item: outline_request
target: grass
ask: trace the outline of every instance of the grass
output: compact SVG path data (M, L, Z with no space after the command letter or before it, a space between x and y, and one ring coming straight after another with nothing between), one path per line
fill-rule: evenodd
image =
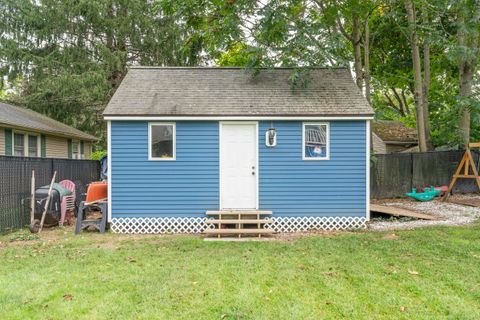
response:
M480 224L466 227L440 227L385 233L366 232L311 236L287 241L253 242L206 242L196 236L135 236L85 233L75 237L70 230L48 230L39 237L31 237L24 231L0 236L0 319L153 319L367 319L480 319Z

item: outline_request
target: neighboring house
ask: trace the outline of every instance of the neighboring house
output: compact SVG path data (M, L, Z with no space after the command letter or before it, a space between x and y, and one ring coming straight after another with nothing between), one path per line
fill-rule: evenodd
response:
M381 154L401 152L418 152L418 144L417 133L415 129L409 128L399 121L381 120L374 120L372 123L372 143L373 149L376 154Z
M92 149L92 143L98 140L97 138L38 113L28 109L7 104L0 102L0 155L31 157L56 158L89 159Z
M369 217L369 120L373 118L373 111L354 82L348 69L312 69L307 87L292 88L289 78L294 70L287 68L261 69L255 77L240 68L185 68L135 67L130 69L104 111L104 116L108 123L110 184L109 195L109 217L113 232L155 233L160 232L200 232L205 229L206 210L272 210L273 228L277 231L292 231L312 229L332 229L364 226Z

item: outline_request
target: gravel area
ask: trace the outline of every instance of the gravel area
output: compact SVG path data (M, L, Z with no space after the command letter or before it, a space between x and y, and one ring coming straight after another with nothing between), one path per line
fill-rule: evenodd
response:
M438 225L448 225L452 226L469 224L480 218L480 207L474 207L446 202L441 202L440 198L427 202L421 202L411 199L387 199L371 202L383 205L399 207L411 210L417 212L427 214L438 217L438 220L424 220L397 218L388 219L372 219L368 226L369 229L381 231L384 230L407 229L411 229L419 227ZM480 195L476 194L469 194L467 195L455 195L450 198L454 199L480 199Z

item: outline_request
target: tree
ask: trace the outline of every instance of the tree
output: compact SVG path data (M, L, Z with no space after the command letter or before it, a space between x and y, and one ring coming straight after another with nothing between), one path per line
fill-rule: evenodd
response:
M417 29L418 27L417 14L417 10L413 1L407 0L405 4L407 15L412 53L412 57L414 78L414 95L415 99L418 137L420 151L427 151L431 150L433 145L431 141L428 106L428 90L430 83L430 68L429 47L428 40L425 40L424 45L424 73L422 76L422 69L420 51L420 41Z
M478 70L478 58L480 46L480 3L477 1L462 0L457 3L457 32L456 37L459 77L460 116L459 127L463 144L467 147L470 140L471 124L472 93L472 88L474 77Z
M98 136L104 136L105 128L101 113L131 64L152 65L197 65L203 62L203 39L201 31L205 24L203 4L194 1L178 10L177 1L163 1L141 0L137 1L115 0L87 1L61 0L23 1L5 0L0 3L0 76L6 76L9 83L20 83L14 89L15 93L7 98L13 103L23 105Z

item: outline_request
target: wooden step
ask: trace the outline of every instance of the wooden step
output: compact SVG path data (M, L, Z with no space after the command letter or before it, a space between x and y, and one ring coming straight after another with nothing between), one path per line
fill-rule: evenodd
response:
M270 234L275 232L274 230L270 229L209 229L205 230L206 235L207 234Z
M244 210L246 211L240 210L221 210L219 211L208 211L207 210L206 215L271 215L273 211L269 211L249 210Z
M207 225L208 224L266 224L273 223L273 220L269 219L213 219L211 220L206 220Z

